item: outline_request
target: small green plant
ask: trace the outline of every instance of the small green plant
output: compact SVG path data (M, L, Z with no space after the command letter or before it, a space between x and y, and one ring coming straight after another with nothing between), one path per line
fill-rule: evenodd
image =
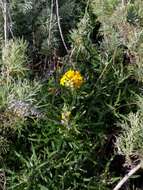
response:
M28 61L26 57L27 43L23 40L18 40L16 41L10 41L7 45L7 46L3 48L2 59L2 72L5 78L6 77L14 77L18 78L25 75L27 70L26 67L27 61Z
M142 151L142 145L143 131L142 127L143 125L142 121L143 122L142 114L139 112L135 113L137 114L131 113L129 114L126 121L121 124L122 129L123 131L121 135L117 138L116 144L118 151L119 154L122 154L126 156L127 160L130 160L130 157L135 155L140 157L141 159Z

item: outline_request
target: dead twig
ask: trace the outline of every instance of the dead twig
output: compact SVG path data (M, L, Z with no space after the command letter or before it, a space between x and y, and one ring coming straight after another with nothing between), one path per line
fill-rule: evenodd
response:
M122 180L121 178L121 180L116 186L113 190L119 190L126 182L133 174L135 174L142 166L140 162L139 164L132 169L131 169L129 173L124 176Z
M5 190L6 190L6 179L5 172L1 172L3 173L0 173L0 189Z
M58 0L54 1L56 2L56 9L57 21L60 34L61 38L63 44L65 49L67 52L68 54L68 49L64 39L63 33L61 27L60 21L59 10L59 5Z
M53 12L54 4L54 0L51 0L51 8L50 12L51 10L50 17L49 29L48 40L48 47L50 47L51 37L52 21L53 19Z

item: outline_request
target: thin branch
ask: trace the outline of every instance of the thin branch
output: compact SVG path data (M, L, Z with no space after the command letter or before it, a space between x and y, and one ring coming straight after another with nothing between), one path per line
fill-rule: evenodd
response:
M54 1L56 2L56 11L58 26L59 30L62 42L67 52L68 52L68 49L66 44L64 38L61 27L59 13L59 5L58 0Z
M48 48L50 46L51 36L52 20L53 18L53 12L54 4L54 0L51 0L51 8L50 21L49 28L48 41Z
M6 177L4 172L4 183L3 190L6 190Z
M10 12L10 7L9 9L10 4L9 0L0 0L0 6L3 14L4 26L3 25L4 31L4 38L5 46L6 46L11 32L11 35L14 39L14 36L12 30L12 20Z
M140 162L138 165L131 170L130 171L128 174L123 177L123 179L121 179L121 180L116 186L113 190L119 190L124 184L124 182L125 184L127 180L140 169L142 165L141 164Z
M8 1L4 0L3 4L3 8L4 12L3 10L4 24L4 33L5 47L7 45L8 37L8 11L7 2Z
M6 179L5 172L1 172L3 173L0 173L0 189L5 190L6 190Z
M12 26L13 22L12 24L12 19L10 11L10 8L8 8L8 16L9 20L9 24L8 28L9 26L9 31L11 34L12 38L14 38L14 35L12 30Z
M2 9L3 12L3 2L4 1L0 0L0 5Z

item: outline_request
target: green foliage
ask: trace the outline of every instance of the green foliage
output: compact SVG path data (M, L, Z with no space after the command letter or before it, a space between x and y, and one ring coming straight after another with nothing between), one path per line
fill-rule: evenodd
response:
M26 42L25 42L22 40L18 41L14 41L16 42L10 41L7 45L7 46L3 48L2 57L2 70L4 77L10 77L18 78L24 75L25 75L26 71L27 70L25 65L27 64L26 52L27 46Z
M69 50L66 54L61 40L61 36L57 22L56 7L55 1L43 1L28 0L24 1L12 0L10 4L10 9L11 17L13 22L12 29L15 38L9 41L6 46L1 48L2 52L0 63L0 157L0 167L6 172L7 184L7 189L16 190L41 190L52 189L72 190L89 189L105 190L112 189L113 184L116 182L120 174L113 176L114 171L109 170L115 155L121 154L126 157L126 161L130 162L131 156L135 155L141 161L143 136L142 129L143 122L142 113L142 69L143 71L142 62L143 58L142 49L142 12L143 6L141 0L133 1L123 4L119 1L115 0L103 0L75 1L77 0L67 1L63 0L59 2L60 26ZM72 89L60 86L60 80L63 74L70 69L78 70L84 78L84 82L80 89ZM116 142L113 142L116 135Z
M56 12L55 1L53 1L53 5L52 6L52 1L48 0L37 1L35 0L29 0L25 1L13 0L11 4L12 13L13 25L13 29L15 36L21 37L25 36L23 37L28 41L29 41L32 46L32 51L38 50L42 54L50 56L53 52L56 48L57 49L61 48L62 44L57 23L57 17ZM76 0L70 1L61 0L59 3L60 18L62 27L64 31L64 34L67 35L69 29L75 25L77 18L80 14L80 4Z
M124 121L121 125L123 132L117 139L116 145L118 149L118 153L121 154L125 155L128 161L130 160L131 156L137 155L135 156L141 156L143 151L142 149L143 143L142 145L143 139L143 131L142 127L143 125L143 121L142 114L138 112L136 114L132 113L129 114L126 121Z

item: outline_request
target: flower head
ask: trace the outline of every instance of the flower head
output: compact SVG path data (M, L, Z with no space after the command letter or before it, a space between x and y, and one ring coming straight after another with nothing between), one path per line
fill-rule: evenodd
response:
M60 81L60 84L63 86L68 87L72 89L75 89L80 88L80 87L84 81L84 80L79 71L75 71L70 69L70 70L65 73L62 77Z
M62 109L61 116L61 123L64 127L65 126L69 128L70 124L71 114L72 109L67 105L65 103Z
M61 123L63 124L68 123L70 119L71 113L70 111L63 111L61 114Z

